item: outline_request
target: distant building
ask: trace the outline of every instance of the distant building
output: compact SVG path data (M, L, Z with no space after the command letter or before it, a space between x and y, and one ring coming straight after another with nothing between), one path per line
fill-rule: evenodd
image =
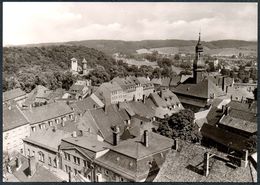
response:
M71 71L74 72L78 72L78 63L76 58L72 58L71 61Z
M4 92L3 93L3 104L5 104L9 102L14 101L20 106L23 104L27 97L26 92L23 91L19 88L17 88L12 90Z
M29 122L25 117L17 104L12 104L10 105L4 105L3 108L3 151L6 152L10 154L14 152L15 151L19 151L23 150L23 139L29 136L30 134L30 126Z
M84 58L82 62L83 68L82 66L83 70L83 75L88 75L89 73L89 69L88 68L86 59Z

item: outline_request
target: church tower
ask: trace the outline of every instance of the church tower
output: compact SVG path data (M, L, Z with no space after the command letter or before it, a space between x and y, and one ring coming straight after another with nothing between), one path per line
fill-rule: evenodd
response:
M193 64L193 74L194 82L197 83L201 82L203 80L205 72L205 64L202 58L201 59L201 54L203 51L203 47L201 43L201 33L199 33L199 37L198 42L195 48L196 56L194 57L196 57Z
M77 72L78 70L78 63L76 58L72 58L71 61L71 71L73 72Z

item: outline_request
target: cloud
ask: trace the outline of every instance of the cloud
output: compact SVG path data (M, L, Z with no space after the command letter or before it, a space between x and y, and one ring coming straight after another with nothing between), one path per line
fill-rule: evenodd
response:
M9 44L25 44L30 43L53 42L78 40L97 39L139 40L150 39L197 39L198 33L201 28L203 40L233 39L250 40L257 40L257 3L168 3L164 2L148 3L136 3L132 2L124 3L100 3L84 2L78 3L56 2L3 2L3 37L4 45Z

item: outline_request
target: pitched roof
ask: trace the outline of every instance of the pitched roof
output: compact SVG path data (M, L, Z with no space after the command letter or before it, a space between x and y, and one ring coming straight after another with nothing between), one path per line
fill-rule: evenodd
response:
M141 85L142 84L143 85L148 84L152 84L151 81L144 77L137 77L137 78Z
M213 140L218 143L222 144L235 150L242 151L243 149L247 149L247 138L244 137L233 133L221 128L213 126L208 124L204 124L201 129L200 131L202 134L202 136L209 138Z
M181 79L181 76L177 75L177 76L172 77L170 83L169 87L170 86L176 86L180 83Z
M186 83L180 84L176 87L171 90L175 93L191 96L201 98L210 98L210 95L214 93L215 97L223 96L224 94L224 92L210 80L206 79L204 79L204 80L198 83Z
M132 139L129 139L124 141L118 142L120 143L116 146L114 146L110 149L112 150L130 157L136 159L140 159L148 156L155 153L171 148L173 145L173 140L164 136L158 134L153 132L148 132L149 143L147 148L142 142L142 139L143 135L141 135ZM157 144L160 143L159 145Z
M82 100L78 101L75 102L70 105L69 106L73 108L75 112L79 113L83 113L87 111L88 110L98 108L100 108L99 104L101 103L98 104L92 99L93 95L92 97L88 97Z
M6 101L14 99L18 97L26 95L26 93L19 88L15 88L17 89L13 89L9 91L3 92L3 101Z
M162 83L161 78L153 78L151 81L152 83L158 85L162 85Z
M161 79L162 83L161 86L168 87L169 87L171 79L172 78L166 77L165 77Z
M106 110L102 109L89 110L94 120L101 132L104 138L107 142L112 143L112 127L117 125L118 127L119 125L121 132L124 128L124 121L130 119L124 109L118 109L117 105L110 105L105 107Z
M73 112L69 106L66 103L62 102L56 102L52 103L49 103L49 104L37 107L32 107L31 109L27 110L23 110L23 112L30 122L31 124L40 122L44 121L58 117L65 115L66 115Z
M48 128L37 132L32 132L30 136L24 139L22 139L26 142L32 143L38 146L49 149L50 150L56 152L58 152L58 146L60 145L62 137L63 138L70 137L72 133L57 129L54 132L53 128Z
M123 90L129 90L130 87L135 87L136 83L135 83L133 78L127 77L124 78L116 77L112 79L112 81L117 83ZM140 81L135 81L138 82Z
M25 156L19 155L20 158L22 162L22 166L17 170L13 170L13 174L16 178L22 182L61 182L62 180L52 173L50 170L43 166L37 163L36 167L36 171L33 176L29 178L28 175L29 167L28 160Z
M29 124L29 122L25 117L17 105L15 104L16 105L4 106L3 107L3 131L7 131L24 125Z
M243 88L237 88L233 86L234 87L228 87L227 95L231 97L231 95L234 100L237 96L239 100L240 99L243 97L243 98L247 98L254 99L254 95L253 92L249 92L247 89Z

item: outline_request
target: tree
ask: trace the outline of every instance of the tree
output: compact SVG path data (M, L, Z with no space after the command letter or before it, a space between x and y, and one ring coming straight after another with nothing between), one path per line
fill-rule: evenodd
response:
M184 109L179 112L174 114L169 118L165 120L161 123L159 125L157 132L165 136L172 138L178 138L195 143L200 142L202 137L199 131L197 126L194 121L194 112L190 110L186 109Z
M247 140L246 144L247 148L249 151L251 153L256 151L257 141L257 137L258 136L254 135L252 136Z

